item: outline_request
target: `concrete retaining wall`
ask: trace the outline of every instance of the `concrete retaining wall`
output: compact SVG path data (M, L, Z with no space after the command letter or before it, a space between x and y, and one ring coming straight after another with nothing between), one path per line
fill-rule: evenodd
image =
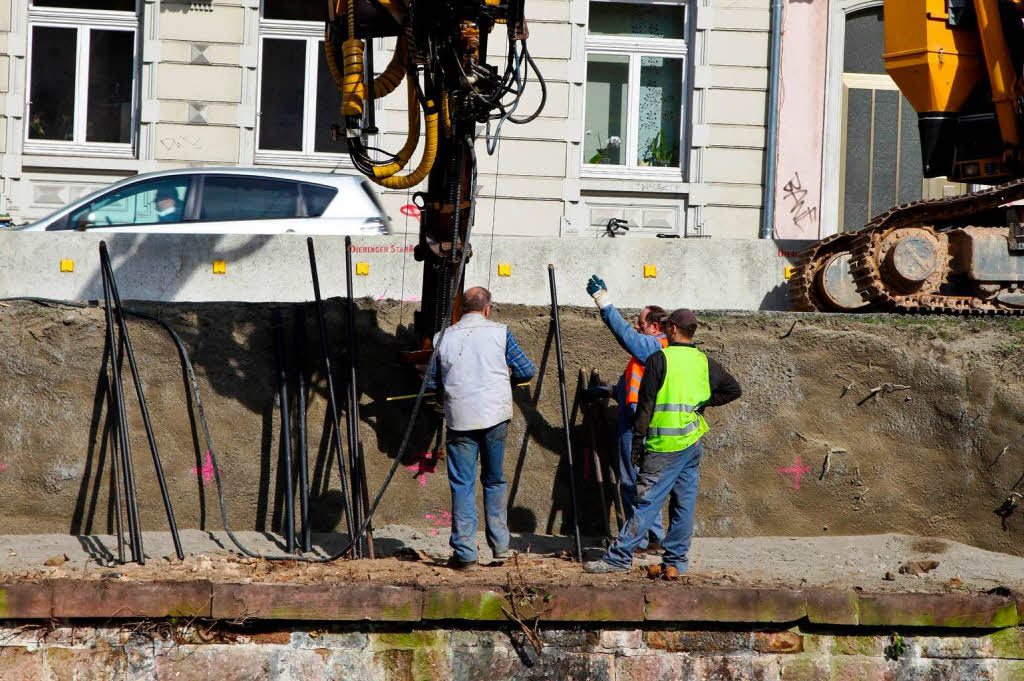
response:
M584 289L588 277L597 271L605 279L618 306L639 308L654 302L668 308L684 306L700 309L775 310L787 308L784 271L786 263L774 241L718 240L491 238L481 236L473 239L474 256L467 265L466 284L489 286L497 301L536 305L549 304L547 264L555 264L561 304L592 305ZM30 296L71 300L102 299L98 252L99 240L107 239L123 299L132 300L286 302L307 301L313 297L305 237L297 235L264 236L63 233L0 233L0 297ZM417 302L421 293L422 265L412 258L415 236L356 239L354 260L369 265L368 275L355 277L356 296ZM324 296L345 294L344 238L316 237L316 249ZM74 261L72 272L61 272L61 260ZM214 274L214 261L224 261L226 272ZM498 276L499 264L510 266L510 276Z

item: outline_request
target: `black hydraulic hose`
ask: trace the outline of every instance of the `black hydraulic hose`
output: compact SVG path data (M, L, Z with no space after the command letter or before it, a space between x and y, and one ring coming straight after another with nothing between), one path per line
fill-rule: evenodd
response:
M109 288L114 304L114 314L119 326L134 384L160 490L176 554L179 560L183 560L184 556L169 494L146 402L143 388L122 308L122 304L117 287L105 241L101 241L99 246L101 266L107 270Z
M306 414L307 404L305 370L305 312L302 307L298 307L295 312L295 339L297 374L297 419L298 441L298 469L300 504L301 541L302 552L311 552L311 530L309 520L309 501L308 456Z
M333 380L333 375L330 359L325 316L318 275L313 238L308 236L307 241L308 253L317 312L322 356L326 381L328 404L332 426L336 437L336 457L339 470L341 491L346 515L347 529L351 540L355 537L354 531L356 526L354 510L349 504L347 478L341 444L342 432L338 415L338 410Z
M274 328L275 345L278 362L280 415L281 425L281 440L284 460L283 464L285 483L284 532L286 540L286 550L290 553L295 551L294 514L294 495L292 473L291 427L289 415L288 380L283 332L283 320L279 309L274 309L272 316L272 324Z
M115 340L113 310L108 274L105 268L101 268L101 274L105 304L104 309L107 343L110 354L110 367L117 414L116 421L119 432L121 464L125 488L125 501L130 547L133 561L141 565L145 563L145 558L139 519L135 483L134 468L127 428L126 413L118 358L114 356L113 348L118 347Z
M575 479L575 469L573 456L566 388L566 382L561 338L554 264L549 264L548 269L551 298L551 312L554 329L556 352L560 391L562 416L566 447L571 503L571 507L577 556L582 564L583 558L580 534Z
M350 455L352 459L353 471L352 477L353 507L359 509L363 515L368 511L369 502L364 461L360 438L359 396L357 371L358 361L358 341L355 327L356 321L356 309L354 294L351 236L345 236L346 264L348 361L349 368L348 393L349 407L346 412L349 439ZM371 559L375 557L372 530L372 523L367 528L365 536L367 555Z

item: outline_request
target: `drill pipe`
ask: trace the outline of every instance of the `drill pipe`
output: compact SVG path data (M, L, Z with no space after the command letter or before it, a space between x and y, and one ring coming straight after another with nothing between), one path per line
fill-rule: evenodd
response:
M566 394L566 384L558 308L554 265L549 263L548 269L551 298L551 313L554 330L561 402L561 407L566 449L572 512L576 551L578 559L582 564L583 558L580 534L575 479L575 472L569 418L569 413Z
M119 326L134 384L160 490L176 554L179 560L183 560L184 556L166 481L161 463L138 369L120 298L105 241L100 241L101 266L107 270L109 288L114 302L114 314Z
M283 336L283 320L279 309L275 309L272 314L272 324L274 328L276 353L278 361L281 430L281 439L283 451L283 463L285 482L285 494L284 525L287 553L293 553L295 548L294 495L292 473L292 458L291 435L285 351Z
M313 237L307 237L307 244L319 326L319 332L328 396L328 409L335 435L335 451L337 463L339 468L340 484L347 525L348 535L354 547L359 543L356 541L354 521L348 497L347 476L342 453L341 442L342 433L338 413L330 360L323 301L321 295Z

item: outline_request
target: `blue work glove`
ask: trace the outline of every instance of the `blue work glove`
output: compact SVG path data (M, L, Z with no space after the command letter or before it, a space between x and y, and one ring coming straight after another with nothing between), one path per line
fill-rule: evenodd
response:
M612 304L612 302L607 290L607 286L603 280L594 273L588 282L586 289L588 294L593 297L600 310Z

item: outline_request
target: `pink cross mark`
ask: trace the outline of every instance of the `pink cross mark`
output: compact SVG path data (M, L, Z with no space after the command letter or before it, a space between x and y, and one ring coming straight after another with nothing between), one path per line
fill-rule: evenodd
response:
M5 470L8 468L8 464L4 463L0 463L0 470Z
M193 467L192 472L196 475L202 475L203 483L210 483L214 472L214 467L212 463L211 452L207 451L204 465L201 467ZM220 472L219 467L216 471Z
M437 461L432 452L427 451L415 454L415 462L411 465L406 466L407 470L413 471L413 477L419 479L420 486L426 486L426 475L429 473L434 473L436 469Z
M436 514L426 514L426 519L431 520L435 529L430 529L430 534L437 535L440 531L435 528L444 527L451 527L451 523L452 517L450 512L441 510Z
M798 456L793 467L781 468L777 469L780 474L792 474L794 477L794 482L793 489L800 490L800 480L801 476L810 472L811 468L810 466L803 466L801 460Z

